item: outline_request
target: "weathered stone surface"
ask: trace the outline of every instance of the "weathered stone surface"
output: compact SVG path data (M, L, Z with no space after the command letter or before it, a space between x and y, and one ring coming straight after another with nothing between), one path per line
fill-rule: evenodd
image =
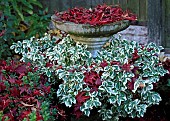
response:
M132 25L130 26L126 29L122 31L115 35L117 38L119 34L121 35L123 39L132 40L143 44L147 44L148 42L148 30L146 26L140 26Z
M98 26L95 26L87 24L78 24L71 22L59 20L61 19L56 16L54 14L51 18L54 26L58 29L59 29L68 33L71 35L91 37L104 37L112 35L122 30L126 29L129 25L129 20L125 20L119 21L112 23L102 25Z
M59 29L68 33L69 33L71 38L75 41L80 43L88 45L87 46L87 51L88 49L91 53L93 58L95 58L96 57L98 52L103 46L110 38L110 36L111 36L116 33L125 29L129 26L129 21L127 20L118 21L113 23L106 24L98 26L94 26L87 24L78 24L71 22L64 21L60 20L61 19L54 15L51 17L54 27L55 25L56 29Z

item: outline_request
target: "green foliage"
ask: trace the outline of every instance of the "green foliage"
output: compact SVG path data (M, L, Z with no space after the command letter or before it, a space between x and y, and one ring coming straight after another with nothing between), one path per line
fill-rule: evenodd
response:
M37 37L41 36L47 31L47 27L49 23L50 19L50 15L48 14L47 13L48 9L44 10L45 11L39 10L39 11L35 9L38 8L43 9L42 5L41 4L38 0L1 0L0 3L0 41L1 43L0 48L1 50L0 54L0 58L5 58L9 56L12 56L12 52L9 49L9 48L12 44L14 42L28 38L29 38L36 35ZM2 36L1 33L1 32L3 32Z
M49 35L45 35L44 37L39 39L35 39L34 37L29 40L20 41L12 45L10 49L14 49L16 53L22 54L22 61L31 62L35 67L39 67L38 72L41 73L46 73L52 83L55 83L56 81L54 77L57 76L62 82L59 86L57 93L57 97L59 98L60 102L64 104L68 107L73 107L75 115L79 116L79 112L83 112L84 115L90 116L91 110L97 109L99 113L103 120L108 120L117 119L120 117L143 117L146 109L152 105L159 104L161 98L159 94L153 90L155 83L159 82L159 77L164 75L167 71L163 67L159 61L158 56L162 48L157 46L153 43L151 43L146 46L141 45L133 41L130 42L126 40L112 38L108 47L104 48L100 51L95 59L91 56L90 52L86 50L86 46L76 43L68 36L63 39L60 42Z

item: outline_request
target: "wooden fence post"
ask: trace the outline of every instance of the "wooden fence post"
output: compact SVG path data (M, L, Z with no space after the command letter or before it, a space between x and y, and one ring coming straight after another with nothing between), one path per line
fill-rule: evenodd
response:
M164 5L163 1L165 0L148 0L148 42L153 42L157 44L158 45L162 45L164 40L164 24L163 26L164 22L164 11L163 7Z
M163 47L165 48L165 52L168 54L170 54L170 8L169 10L170 5L170 1L168 0L163 0L165 1L164 5L165 13L164 17L165 16L164 20L164 24L165 28L164 26L165 30L164 28L164 36L165 34L164 39Z

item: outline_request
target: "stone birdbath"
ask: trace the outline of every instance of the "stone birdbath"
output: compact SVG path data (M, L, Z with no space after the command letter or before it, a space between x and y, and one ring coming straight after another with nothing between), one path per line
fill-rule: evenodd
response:
M71 38L76 42L81 42L79 43L86 44L87 46L87 50L91 52L93 58L95 58L97 55L97 53L109 39L114 34L125 29L129 26L129 20L125 20L119 21L113 23L97 26L93 26L89 24L78 24L71 22L66 21L62 21L58 20L57 16L55 15L54 14L51 18L54 26L58 29L64 31L69 34L70 34Z
M88 45L87 46L87 50L91 52L93 58L95 58L96 57L98 52L103 46L110 38L114 34L125 29L129 26L129 20L125 20L119 21L112 23L97 26L93 26L89 24L78 24L71 22L58 20L60 19L55 15L54 15L51 17L53 25L58 29L64 31L69 34L70 34L70 37L76 42L77 42Z

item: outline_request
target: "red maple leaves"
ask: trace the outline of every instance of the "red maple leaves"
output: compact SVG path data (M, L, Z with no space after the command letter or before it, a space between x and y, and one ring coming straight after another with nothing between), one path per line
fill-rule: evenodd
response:
M81 91L83 92L79 92L76 96L76 99L77 103L82 104L83 103L91 97L89 96L85 96L86 92L85 91Z
M129 72L131 71L131 64L127 63L126 63L122 65L122 70L126 70L124 71Z
M90 96L86 96L86 93L88 92L83 91L81 92L79 92L76 96L76 100L77 102L74 107L74 113L78 119L82 114L82 112L80 110L81 105L82 106L84 102L90 98Z
M37 97L41 97L43 100L44 96L47 96L51 91L51 85L45 85L45 84L47 80L44 75L39 76L39 82L35 82L34 85L32 85L28 84L32 81L36 81L34 80L30 80L29 76L27 79L28 83L25 83L22 77L24 76L28 76L28 72L30 73L34 73L32 69L31 70L31 65L32 64L28 63L17 62L11 61L9 65L6 61L0 61L0 109L3 113L2 121L3 119L4 121L6 117L8 117L10 121L19 120L23 120L24 118L28 118L28 116L35 108L36 112L36 120L39 121L44 119L40 113L41 107L40 109L41 102L40 100L39 102Z
M61 20L68 21L80 24L100 25L102 25L112 23L117 21L126 20L137 20L137 19L136 15L130 12L129 10L123 11L121 7L119 6L108 6L105 4L103 5L99 5L97 6L93 9L78 8L76 7L67 11L63 12L62 14L58 12L55 13L55 15L59 17Z
M139 53L138 55L138 51L135 47L134 52L132 55L132 60L135 61L139 58L140 58Z
M98 91L98 88L102 83L100 75L96 72L95 71L91 71L89 72L85 72L84 75L85 76L83 81L87 84L84 86L88 86L90 88L90 92L88 93L91 93L95 91ZM78 119L82 114L82 111L81 113L80 108L83 104L85 102L91 97L86 95L87 91L82 91L78 93L75 98L76 98L76 103L74 107L74 113Z
M92 89L90 90L91 92L99 90L98 89L98 88L102 83L100 76L97 72L93 71L88 72L84 73L85 79L84 77L84 82Z

